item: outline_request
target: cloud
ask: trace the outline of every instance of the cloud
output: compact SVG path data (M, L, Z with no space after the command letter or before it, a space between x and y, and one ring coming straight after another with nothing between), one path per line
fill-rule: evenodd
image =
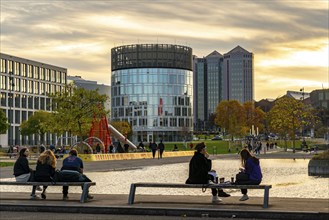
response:
M238 45L255 54L255 75L256 99L262 98L266 94L266 88L261 86L263 82L272 83L269 89L271 97L276 96L285 87L293 86L293 79L301 84L318 85L327 80L321 74L327 75L328 69L328 29L329 12L327 0L312 0L242 1L238 0L224 1L206 1L192 0L188 1L164 0L117 1L113 0L41 0L37 1L23 0L0 0L1 19L1 52L68 68L71 75L81 74L86 79L97 80L101 83L109 84L110 72L110 48L124 44L149 43L163 43L187 45L193 48L193 53L199 57L205 56L215 50L223 54ZM266 76L276 76L278 82ZM322 73L316 76L310 75L315 72ZM303 72L299 75L293 72ZM284 74L291 74L291 78Z

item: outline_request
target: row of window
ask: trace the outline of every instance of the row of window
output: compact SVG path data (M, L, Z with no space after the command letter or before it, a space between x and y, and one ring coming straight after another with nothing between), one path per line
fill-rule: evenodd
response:
M193 94L193 90L192 86L190 86L184 85L186 86L178 85L180 86L168 84L169 85L141 85L143 84L136 85L130 84L126 85L116 86L112 86L112 92L113 96L128 95L141 94L150 94L171 95L187 95L191 96Z
M185 96L180 97L174 96L161 96L163 97L155 96L146 96L133 95L129 96L129 102L128 100L128 96L114 97L112 99L112 107L128 106L128 101L130 106L131 104L129 103L136 103L133 105L137 105L137 103L143 103L143 105L158 105L162 102L163 106L186 106L191 107L192 103L191 97Z
M17 108L41 110L45 110L49 111L52 109L51 104L51 99L49 98L35 96L25 95L10 93L1 92L0 103L1 103L1 107L6 107L13 108L13 107Z
M153 83L162 84L180 84L193 85L193 78L192 71L180 70L172 71L172 69L164 69L168 72L160 72L160 70L165 70L160 68L158 72L155 68L152 72L148 72L153 69L143 69L143 71L136 72L135 70L131 70L120 70L112 72L112 85L124 84L131 83L150 83L155 84Z
M190 118L177 118L172 117L168 118L120 118L120 120L127 120L132 126L143 127L178 127L187 128L193 126L193 120Z
M166 116L191 117L192 115L192 108L190 107L162 107L157 105L158 106L149 106L147 109L145 108L124 107L112 108L112 116L113 118L122 117L132 117L139 116L143 117L150 116L157 116L161 117Z
M2 59L1 60L0 65L0 69L2 73L7 73L11 75L26 77L41 80L66 84L66 77L67 73L63 71L60 71L48 68L36 66L29 64L22 63L10 60Z

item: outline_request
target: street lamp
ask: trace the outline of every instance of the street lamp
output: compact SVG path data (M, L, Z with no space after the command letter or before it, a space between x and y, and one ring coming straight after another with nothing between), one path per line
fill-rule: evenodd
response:
M9 113L12 113L10 118L9 121L9 131L11 131L10 134L9 139L10 143L8 144L14 144L13 142L14 134L13 136L14 130L14 126L12 129L12 125L11 120L14 124L14 89L15 85L14 81L13 72L9 72L9 97L11 102L7 104L9 104ZM12 136L12 140L11 138L10 136ZM12 109L13 106L13 111Z

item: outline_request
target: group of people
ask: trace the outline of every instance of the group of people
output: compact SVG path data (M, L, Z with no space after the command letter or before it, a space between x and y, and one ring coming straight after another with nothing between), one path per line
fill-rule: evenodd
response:
M43 182L53 182L55 178L57 161L53 151L44 149L44 151L40 153L40 155L37 161L36 169L34 171L29 165L28 157L29 155L29 148L22 148L19 153L19 156L14 165L14 175L17 182L26 182L30 181ZM71 149L68 157L63 160L61 171L67 171L83 173L83 163L81 159L77 156L78 154L76 149ZM40 186L33 186L31 195L31 199L36 199L41 198L36 195L36 190L42 191L41 196L42 199L46 199L46 192L47 186L43 186L42 190ZM68 199L68 186L63 186L63 199L66 200ZM92 199L94 197L88 194L88 199Z
M19 153L19 157L16 161L14 167L14 175L17 182L37 181L38 182L52 182L54 179L57 160L52 150L45 150L41 153L37 161L36 169L35 171L30 168L28 159L29 153L29 148L22 148ZM204 143L200 143L195 146L195 152L189 163L189 175L186 184L214 184L216 181L214 175L210 175L212 168L212 162L209 158L209 154ZM259 158L252 156L247 146L240 152L241 164L240 172L246 176L246 178L236 180L233 184L244 185L259 185L262 180L262 175ZM77 172L82 174L84 166L82 161L78 156L77 150L71 149L68 157L63 160L61 171ZM229 197L230 195L221 189L216 189L212 188L212 203L218 203L222 201L219 197ZM152 151L153 158L155 158L155 153L159 148L159 158L162 158L162 154L164 150L164 145L161 140L158 145L154 142L149 145ZM31 197L31 199L41 198L36 195L36 190L42 191L41 196L42 199L46 199L46 192L47 186L43 186L43 190L41 187L33 186ZM68 200L68 186L63 186L63 200ZM243 196L239 199L242 201L248 200L247 189L241 189ZM88 199L94 198L88 193Z
M158 159L162 159L163 153L165 149L165 146L162 140L161 140L159 144L155 144L157 143L154 141L149 143L149 148L152 153L153 160L155 158L156 152L157 151L159 151L158 155Z
M215 181L214 176L209 174L210 171L212 171L212 162L209 158L209 155L206 149L206 145L203 143L196 144L194 156L191 159L189 165L189 176L187 180L186 179L186 184L213 184ZM238 179L232 184L243 185L259 185L262 180L262 174L259 159L251 155L251 154L247 147L240 151L241 164L240 171L246 178L242 179ZM230 195L220 189L212 189L212 203L218 203L222 201L219 197L229 197ZM243 195L240 199L240 201L244 201L249 199L247 193L247 189L240 189Z

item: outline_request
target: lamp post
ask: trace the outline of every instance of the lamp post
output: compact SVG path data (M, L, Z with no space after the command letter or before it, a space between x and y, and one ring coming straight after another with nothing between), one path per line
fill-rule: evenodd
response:
M304 91L304 87L300 89L300 92L302 92L302 97L301 98L303 104L304 102L304 98L305 94ZM302 138L304 135L303 136L304 130L303 120L302 123Z
M14 137L14 125L12 128L12 124L14 124L14 89L15 85L14 81L13 72L9 72L9 97L11 101L12 102L8 103L9 105L9 113L12 113L10 118L9 121L9 130L10 131L9 141L11 145L15 143L13 143ZM12 136L12 140L11 138L10 136ZM12 121L13 123L10 122Z

